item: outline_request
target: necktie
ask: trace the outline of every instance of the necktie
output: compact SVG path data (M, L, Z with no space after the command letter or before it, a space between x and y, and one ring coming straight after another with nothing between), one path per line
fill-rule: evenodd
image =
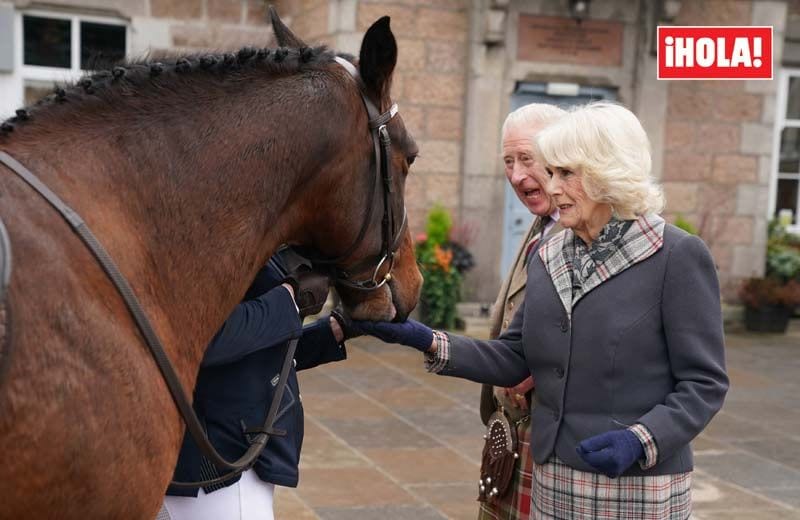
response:
M530 240L526 249L525 260L525 265L527 265L529 261L532 252L536 244L538 243L540 234L537 234L534 238Z
M551 219L548 215L540 219L540 224L539 228L533 234L533 238L529 242L526 249L525 259L526 266L534 249L536 245L544 236L544 234Z

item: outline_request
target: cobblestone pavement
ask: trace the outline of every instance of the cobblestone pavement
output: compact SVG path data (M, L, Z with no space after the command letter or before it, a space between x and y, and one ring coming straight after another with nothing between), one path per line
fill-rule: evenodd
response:
M300 481L298 489L278 488L275 508L277 520L431 520L476 518L476 491L483 430L477 411L479 386L470 382L425 373L417 351L361 337L349 343L349 360L301 373L301 388L306 417ZM780 336L728 333L728 365L732 383L724 408L695 442L694 520L721 520L800 519L800 349L800 320L794 320L789 334Z

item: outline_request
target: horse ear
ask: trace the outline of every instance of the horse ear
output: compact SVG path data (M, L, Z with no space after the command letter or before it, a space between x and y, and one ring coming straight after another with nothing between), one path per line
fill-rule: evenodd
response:
M388 93L391 83L391 77L397 61L397 47L395 38L390 28L390 19L387 15L378 20L367 30L362 42L359 58L359 68L362 79L368 91L380 100Z
M303 48L308 46L303 41L293 34L291 30L283 23L273 5L269 5L269 13L273 29L278 45L282 47Z

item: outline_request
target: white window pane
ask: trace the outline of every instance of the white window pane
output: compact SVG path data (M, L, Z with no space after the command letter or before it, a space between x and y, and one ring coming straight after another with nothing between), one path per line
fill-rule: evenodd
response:
M779 159L779 172L784 173L796 173L800 172L800 128L784 128L781 134L781 143Z
M787 102L786 119L800 119L800 77L791 77L789 81L789 86L787 94Z
M777 192L775 217L783 209L791 210L793 215L792 224L797 224L798 220L797 219L798 187L799 181L796 179L779 179Z
M126 41L126 26L89 22L81 22L81 69L88 70L102 68L106 68L110 65L121 60L125 57Z
M69 20L26 15L23 17L24 63L30 65L64 68L70 69L71 65L71 21Z

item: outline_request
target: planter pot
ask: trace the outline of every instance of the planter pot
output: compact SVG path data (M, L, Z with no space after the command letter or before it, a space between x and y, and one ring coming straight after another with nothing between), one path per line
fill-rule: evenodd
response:
M793 313L793 309L781 306L772 306L757 308L745 307L745 325L748 330L757 332L780 333L785 333L788 327L789 321Z

